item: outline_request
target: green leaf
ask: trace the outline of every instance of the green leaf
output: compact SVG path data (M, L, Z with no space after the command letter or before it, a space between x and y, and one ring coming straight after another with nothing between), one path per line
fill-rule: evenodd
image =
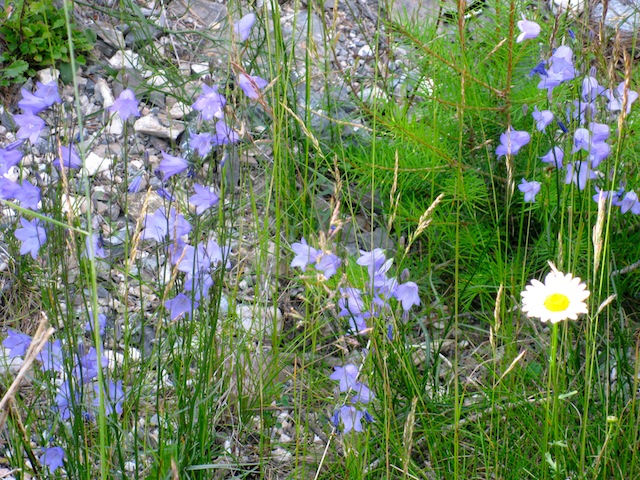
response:
M15 78L25 73L28 69L29 65L26 61L22 60L16 60L11 64L7 67L2 70L4 76L11 78Z

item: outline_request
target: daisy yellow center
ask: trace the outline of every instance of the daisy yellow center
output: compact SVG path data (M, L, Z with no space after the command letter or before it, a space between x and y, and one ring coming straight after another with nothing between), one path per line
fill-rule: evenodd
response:
M546 298L544 302L544 306L549 310L553 312L559 312L563 311L567 309L570 303L569 299L566 295L559 293L553 293Z

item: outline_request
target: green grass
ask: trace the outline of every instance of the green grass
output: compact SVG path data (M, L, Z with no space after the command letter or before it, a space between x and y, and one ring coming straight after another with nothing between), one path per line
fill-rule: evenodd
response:
M236 189L224 182L226 171L214 171L215 155L200 162L194 177L181 176L166 182L178 200L172 205L192 223L191 242L213 239L230 248L231 269L215 269L211 291L188 316L172 320L165 302L181 292L188 278L164 259L172 244L138 239L143 220L92 222L93 212L66 214L62 193L85 197L95 194L95 185L86 176L43 188L41 218L49 230L37 260L19 255L20 243L8 228L4 238L16 259L16 277L2 307L4 325L33 335L40 318L46 318L64 347L63 373L82 400L73 400L66 420L54 408L62 375L34 368L28 384L14 394L3 437L8 449L7 462L17 477L64 478L38 466L42 446L64 446L66 478L206 479L211 478L532 478L636 478L640 473L638 462L637 270L628 270L640 256L638 216L612 208L604 211L601 236L591 237L599 218L591 184L583 191L564 183L564 175L538 161L556 140L536 131L530 114L534 106L559 114L579 96L582 76L595 64L599 81L609 88L628 78L633 90L638 74L566 17L501 0L485 10L485 23L474 17L449 23L395 21L378 12L385 33L371 44L403 47L405 57L377 49L372 79L354 78L349 70L341 73L347 82L371 80L392 100L360 101L353 91L351 117L338 119L339 102L329 94L322 102L329 126L317 128L311 84L335 82L329 62L287 42L276 3L260 10L251 43L231 43L225 68L209 72L228 100L230 121L248 132L236 153L257 159L257 165L242 164ZM422 303L405 316L395 299L383 316L368 319L368 334L350 335L348 317L338 317L339 289L350 286L369 291L368 274L347 249L348 225L367 224L356 247L371 251L374 229L386 230L395 243L385 254L394 260L388 276L417 282ZM544 279L550 262L587 282L589 314L551 327L522 314L520 293L531 279ZM636 104L623 120L599 118L612 124L612 155L603 162L601 185L606 190L638 186ZM328 378L334 367L354 363L376 398L366 406L373 419L361 432L337 433L331 416L352 397ZM556 88L551 101L527 73L552 53L552 45L571 44L579 78ZM153 45L144 51L145 68L167 75L172 87L162 92L189 105L196 99L199 75L186 76ZM311 246L337 253L344 262L336 275L326 280L310 265L304 273L291 266L291 245L304 236ZM114 366L98 368L98 381L82 384L75 366L92 345L120 357ZM193 182L208 184L218 179L221 204L200 217L187 205ZM87 232L123 230L123 243L110 247L105 261L83 258ZM238 67L271 80L260 107L231 85ZM94 388L106 389L104 380L122 380L125 393L121 414L109 416L106 402L93 406ZM508 126L531 133L532 141L512 158L496 158L495 150ZM228 39L198 29L173 31L176 41L195 46L206 38L221 48ZM516 44L517 23L522 13L544 25L540 38ZM52 115L61 127L50 143L72 139L78 128L58 106ZM106 311L109 321L104 339L84 332L90 312ZM536 203L525 203L516 187L522 177L542 183ZM115 173L143 159L137 149L122 141L123 153L112 168ZM146 22L140 10L122 1L118 22ZM125 211L135 208L124 182L110 200ZM254 326L245 330L236 305L252 309ZM338 25L326 24L324 49L332 50ZM298 5L295 18L311 24L312 15ZM344 122L362 125L354 136L344 136ZM399 59L406 78L385 65ZM247 12L232 4L230 22ZM1 381L7 389L16 372L7 372ZM572 138L565 135L562 146L569 152ZM26 219L33 215L10 203ZM571 24L577 40L566 32Z

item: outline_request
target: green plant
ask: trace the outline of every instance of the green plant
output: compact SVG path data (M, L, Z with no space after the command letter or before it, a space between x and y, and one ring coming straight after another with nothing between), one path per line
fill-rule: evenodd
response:
M82 54L91 51L94 38L90 31L82 31L72 22L69 27L71 37L69 40L64 10L56 7L53 2L42 0L24 0L16 3L16 7L12 11L0 13L0 45L3 51L0 55L0 86L7 86L13 83L21 83L35 74L35 68L69 62L70 58L69 43L73 43L76 54L76 62L84 64L85 60Z

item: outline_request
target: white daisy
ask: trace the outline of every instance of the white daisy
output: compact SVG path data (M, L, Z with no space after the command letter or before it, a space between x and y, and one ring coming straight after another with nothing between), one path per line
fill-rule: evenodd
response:
M581 279L570 274L564 274L558 271L556 267L550 263L552 270L545 278L544 284L534 278L522 293L522 310L527 316L538 318L543 322L556 323L566 319L576 320L579 314L588 313L588 308L584 301L590 294L585 284L581 283Z

